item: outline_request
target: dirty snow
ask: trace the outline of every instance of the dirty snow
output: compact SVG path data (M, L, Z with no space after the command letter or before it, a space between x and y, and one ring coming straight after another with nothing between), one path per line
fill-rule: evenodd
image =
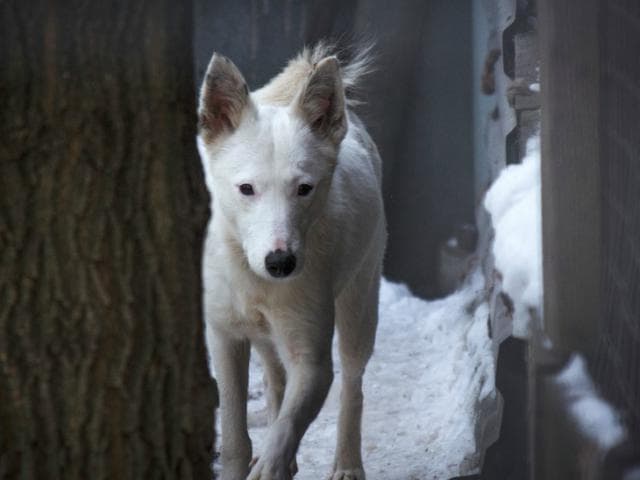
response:
M540 312L542 303L542 258L540 172L540 145L539 134L529 139L527 146L527 153L521 164L511 165L505 168L486 194L484 205L490 214L495 232L493 247L496 268L502 275L502 289L514 302L513 335L526 339L530 333L530 308Z
M588 372L584 358L580 354L575 354L554 380L561 388L569 404L569 411L573 419L584 434L604 450L614 447L624 439L626 435L624 428L616 411L604 400L599 395Z
M476 273L460 291L442 300L426 301L413 296L405 286L384 281L381 288L380 315L375 352L368 366L364 381L365 399L363 423L363 455L368 480L426 480L445 479L478 471L481 456L476 447L476 438L481 438L486 421L478 418L478 403L491 404L497 400L494 385L494 361L487 327L488 305L481 302L484 281L480 273ZM322 411L303 439L298 455L299 472L295 480L314 480L327 477L332 468L340 390L340 367L337 351L334 351L335 380ZM251 363L249 421L255 454L259 454L266 431L264 410L265 402L259 358L254 354Z

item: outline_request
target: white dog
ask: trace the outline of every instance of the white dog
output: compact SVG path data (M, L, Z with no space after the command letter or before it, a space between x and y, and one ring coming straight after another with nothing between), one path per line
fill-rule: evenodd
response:
M283 71L262 89L250 93L244 78L232 62L217 53L212 56L200 94L199 114L200 130L199 142L212 199L213 215L209 225L203 269L208 343L220 391L221 409L221 456L223 480L279 480L292 478L296 471L295 456L303 435L320 410L333 379L331 348L335 322L343 370L341 401L333 479L365 479L361 456L362 376L373 349L377 319L379 284L386 232L381 193L381 162L376 148L359 119L349 110L345 90L353 87L367 66L366 53L342 68L325 46L319 46L294 58ZM270 424L264 450L252 463L252 447L247 431L246 408L250 345L259 353L264 363Z

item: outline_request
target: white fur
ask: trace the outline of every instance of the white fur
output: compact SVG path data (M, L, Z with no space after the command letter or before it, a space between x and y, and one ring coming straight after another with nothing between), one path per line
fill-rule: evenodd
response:
M222 439L221 452L222 480L279 480L291 478L295 468L295 455L302 436L322 405L333 378L331 348L334 326L338 329L343 370L343 390L333 479L364 479L360 448L360 422L362 410L362 375L373 348L377 318L379 281L386 231L380 187L381 166L378 151L355 114L345 112L346 134L339 144L314 132L298 105L308 77L317 66L302 56L292 62L296 74L287 79L287 69L277 78L279 92L269 95L269 85L248 97L241 117L227 123L238 127L231 131L200 136L199 144L211 197L212 216L206 241L203 269L207 338L220 391ZM265 449L249 468L252 455L246 420L247 380L250 343L264 360L271 422ZM265 268L265 256L276 249L289 250L298 258L294 272L285 278L273 278ZM301 182L315 186L308 197L297 196L297 188ZM238 191L239 184L252 184L255 194L247 197ZM296 89L285 103L286 89ZM347 109L346 102L333 104ZM207 107L205 98L201 104L201 111ZM344 88L338 79L335 88ZM346 71L353 76L354 66Z

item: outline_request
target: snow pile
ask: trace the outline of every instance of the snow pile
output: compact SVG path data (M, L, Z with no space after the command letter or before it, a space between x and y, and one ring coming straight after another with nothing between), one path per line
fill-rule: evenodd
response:
M364 381L363 456L369 480L418 480L445 479L478 471L482 455L475 438L486 438L486 418L480 418L478 404L495 406L497 396L494 387L494 361L487 327L488 305L479 301L483 296L483 276L477 272L463 289L445 299L429 302L413 296L405 286L384 281L381 288L380 315L375 352L368 366ZM335 380L323 409L303 439L298 455L299 471L296 480L315 480L328 476L333 463L340 390L340 367L338 355L334 345ZM259 454L266 431L264 409L265 405L259 360L253 355L250 382L249 423L255 454Z
M513 335L519 337L528 337L530 332L530 309L541 310L542 300L542 248L541 225L540 148L539 136L534 136L527 142L527 153L521 164L511 165L504 169L486 194L484 205L491 216L495 234L493 249L496 269L502 274L502 289L514 302Z
M608 450L622 441L626 434L619 417L615 410L604 400L599 396L587 370L584 358L577 353L571 359L567 365L554 380L561 388L569 405L569 411L577 425L587 437L604 450Z

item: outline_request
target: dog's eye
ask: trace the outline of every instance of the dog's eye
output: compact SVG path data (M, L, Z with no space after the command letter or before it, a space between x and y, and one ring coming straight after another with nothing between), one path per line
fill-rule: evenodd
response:
M298 192L297 192L299 196L306 196L312 191L313 187L312 185L306 184L300 184L298 188Z
M239 187L240 192L244 195L251 196L249 195L254 195L254 190L252 185L248 184L241 184Z

